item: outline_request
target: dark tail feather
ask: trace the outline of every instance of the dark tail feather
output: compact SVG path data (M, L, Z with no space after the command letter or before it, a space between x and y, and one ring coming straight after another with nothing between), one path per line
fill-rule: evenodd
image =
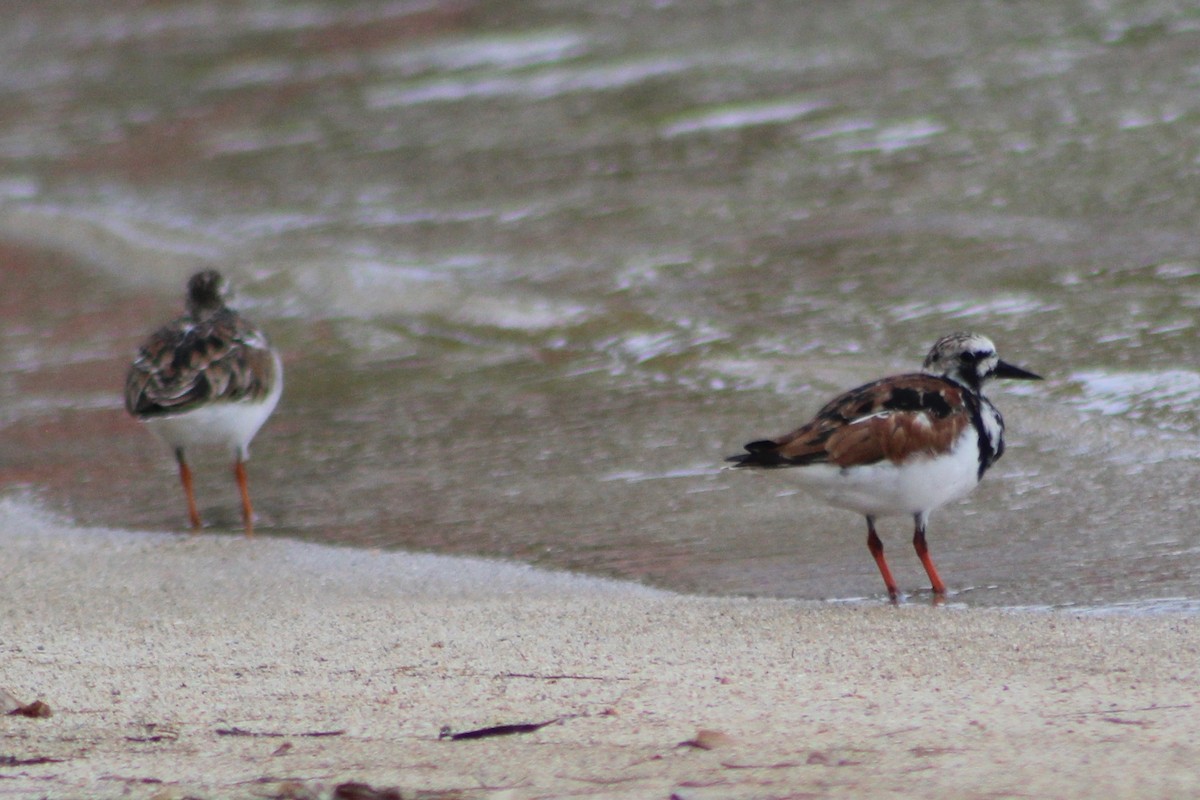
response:
M760 440L745 445L746 453L734 455L726 458L727 462L733 463L738 467L775 467L786 466L790 463L779 455L779 446L776 442L769 440Z

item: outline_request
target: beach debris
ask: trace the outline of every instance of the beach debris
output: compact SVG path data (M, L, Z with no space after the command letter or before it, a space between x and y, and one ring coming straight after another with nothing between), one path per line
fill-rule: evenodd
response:
M267 794L259 795L264 800L319 800L319 792L298 780L291 779L278 782L273 788L269 789Z
M357 782L348 782L338 785L333 791L332 800L404 800L398 788L376 789L368 784Z
M934 747L928 746L915 746L908 750L914 757L923 758L952 754L960 754L969 752L968 748L949 746Z
M507 724L456 733L452 733L450 726L443 726L439 733L439 739L462 740L468 740L535 732L542 728L561 721L565 718L559 717L544 722L536 723L525 723Z
M156 723L147 723L143 725L146 734L139 736L130 735L124 737L126 741L138 743L152 743L177 740L179 736L179 732L176 728L169 726L161 726Z
M0 713L16 716L24 716L34 718L44 718L52 716L52 712L49 706L41 700L36 700L31 703L24 704L10 692L4 689L0 689Z
M214 731L219 736L233 736L256 737L282 737L283 733L273 733L269 732L265 733L254 732L244 729L236 727L230 728L219 728Z
M294 737L332 737L345 735L346 729L313 731L302 732L297 734L290 734L279 732L257 732L235 727L230 728L219 728L214 731L218 736L231 736L277 738Z
M795 761L785 761L769 763L747 762L730 762L722 761L720 765L724 768L734 770L753 769L757 770L778 769L788 769L802 766L801 762Z
M1111 708L1089 711L1074 711L1045 715L1049 718L1070 717L1083 717L1102 714L1108 715L1173 710L1192 709L1193 703L1182 703L1184 704L1163 705L1153 704L1146 706L1126 708Z
M551 682L562 680L603 681L628 681L632 678L624 677L612 677L592 675L574 674L545 674L525 673L508 672L500 674L498 677L543 680Z
M678 747L691 747L706 750L712 750L730 746L735 743L734 738L721 731L710 729L698 729L696 734L693 738L680 743Z
M49 705L39 699L32 702L7 711L7 715L14 716L22 716L32 718L48 718L52 716L52 711Z
M1110 717L1100 717L1101 721L1114 724L1140 726L1145 727L1151 726L1153 723L1143 720L1131 720L1114 717L1108 716Z
M39 757L21 758L9 755L0 755L0 767L9 767L39 765L53 763L62 763L64 759L40 756Z
M272 752L271 756L280 756L285 755L293 749L294 745L289 741L286 741L281 744Z
M851 766L858 766L864 763L862 760L857 760L837 756L831 751L822 751L814 750L809 753L804 763L811 766L814 765L838 767Z

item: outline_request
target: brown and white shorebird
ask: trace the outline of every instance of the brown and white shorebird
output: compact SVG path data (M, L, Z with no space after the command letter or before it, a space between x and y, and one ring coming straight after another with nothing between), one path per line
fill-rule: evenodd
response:
M874 525L877 516L912 515L915 525L913 545L927 573L935 596L944 596L946 589L930 557L926 541L926 528L931 511L969 493L1004 452L1004 424L1000 413L980 391L989 378L1040 380L1040 376L1000 360L990 338L972 333L956 333L940 338L926 356L922 372L887 377L846 392L829 401L807 424L778 438L747 443L746 452L726 459L743 468L789 469L804 487L814 491L831 506L858 512L866 517L869 548L893 601L899 594Z
M200 529L202 522L196 506L192 473L184 454L188 448L213 445L229 448L234 456L234 473L241 495L245 535L253 535L253 510L249 494L245 465L251 440L276 407L283 389L283 371L279 356L263 333L226 304L231 294L227 281L214 269L193 274L187 285L186 314L160 328L143 343L128 373L125 390L126 411L144 423L174 451L193 529Z

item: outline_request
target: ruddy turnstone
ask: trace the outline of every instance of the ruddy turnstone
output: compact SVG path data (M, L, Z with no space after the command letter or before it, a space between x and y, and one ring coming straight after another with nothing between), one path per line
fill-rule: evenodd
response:
M202 526L194 497L192 473L185 458L185 448L212 444L233 450L235 476L241 495L245 535L253 535L253 515L245 467L250 442L277 405L283 386L282 362L262 332L226 305L230 292L228 283L216 270L206 270L193 275L187 285L186 314L162 327L143 343L128 373L125 391L125 408L170 446L175 455L193 529Z
M931 559L926 542L926 527L931 511L970 492L1004 451L1004 419L980 389L990 377L1040 381L1040 376L1000 360L990 338L972 333L955 333L937 340L925 359L921 372L887 377L843 393L826 404L808 424L778 438L751 442L745 446L747 452L726 459L743 468L791 468L803 485L817 492L828 504L864 514L868 529L868 546L893 601L899 594L874 525L877 517L911 513L916 524L912 543L927 573L935 596L944 596L946 589Z

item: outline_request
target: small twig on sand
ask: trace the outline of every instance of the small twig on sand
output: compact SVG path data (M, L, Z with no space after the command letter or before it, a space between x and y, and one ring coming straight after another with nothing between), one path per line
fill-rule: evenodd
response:
M290 734L279 732L255 732L236 727L231 728L219 728L214 731L218 736L233 736L267 738L302 737L325 737L340 736L345 734L346 730L312 731Z
M499 725L452 734L450 726L443 726L439 734L439 739L462 740L469 740L533 732L552 724L560 722L567 717L559 717L544 722L536 723L523 723Z
M524 673L517 673L510 672L503 673L498 677L511 678L522 678L551 681L552 680L581 680L604 681L626 681L631 680L627 677L614 677L568 674L556 674L544 675Z

